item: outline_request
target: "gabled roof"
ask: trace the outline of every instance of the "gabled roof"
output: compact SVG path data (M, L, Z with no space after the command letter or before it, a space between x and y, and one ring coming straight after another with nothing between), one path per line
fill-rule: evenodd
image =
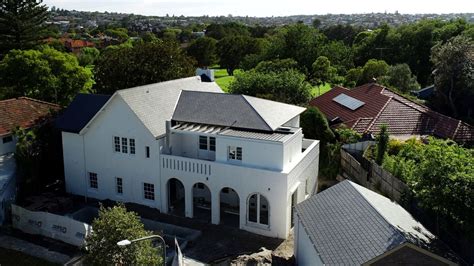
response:
M202 82L199 76L192 76L194 77L185 78L163 82L118 91L115 93L122 98L142 122L146 126L155 138L166 134L165 121L171 119L178 100L182 91L196 91L222 93L220 87L214 82Z
M58 118L56 122L56 126L61 130L67 132L75 133L79 133L95 115L104 105L108 101L111 96L109 95L85 94L78 94L70 104L63 114Z
M368 189L346 180L317 194L296 206L295 211L314 247L320 256L324 264L331 265L360 265L386 252L406 243L410 243L439 255L450 259L457 258L451 250L438 241L425 227L414 219L409 213L396 203Z
M8 134L16 127L19 127L28 129L34 126L44 118L48 116L52 110L56 111L62 108L58 105L25 97L19 97L0 101L0 136Z
M336 87L324 94L312 100L309 104L321 110L327 117L330 121L337 117L344 124L360 133L378 133L382 124L387 124L390 134L395 135L432 135L443 138L449 138L457 141L466 142L470 142L474 141L474 127L457 119L451 118L431 110L425 106L414 102L378 84L366 84L349 90L341 87ZM352 110L332 100L340 94L344 94L366 103L356 110Z
M177 121L213 125L270 132L275 130L279 127L304 111L305 108L257 98L243 95L212 93L189 91L183 91L179 99L171 120Z

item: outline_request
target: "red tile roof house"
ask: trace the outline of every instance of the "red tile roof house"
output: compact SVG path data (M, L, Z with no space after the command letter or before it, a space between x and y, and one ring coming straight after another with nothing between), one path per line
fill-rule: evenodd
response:
M361 134L379 134L381 124L387 124L390 135L395 138L404 139L414 136L423 136L430 135L441 138L453 140L460 143L474 143L474 127L464 122L441 114L434 111L423 105L414 102L400 95L381 85L374 83L370 83L351 89L337 86L328 92L310 101L310 105L318 108L327 118L333 128L343 124Z
M16 184L15 180L16 164L13 152L15 152L16 144L16 140L13 134L13 130L17 127L28 129L32 128L40 123L44 122L46 117L50 114L50 110L59 110L61 106L37 100L24 97L10 99L0 101L0 205L5 206L8 202L12 202L16 196ZM0 207L0 225L3 224L5 216L5 209Z
M19 97L0 101L0 156L4 154L14 152L16 142L12 131L17 127L29 129L35 126L50 114L50 110L58 111L62 108L58 105L46 102L25 97Z

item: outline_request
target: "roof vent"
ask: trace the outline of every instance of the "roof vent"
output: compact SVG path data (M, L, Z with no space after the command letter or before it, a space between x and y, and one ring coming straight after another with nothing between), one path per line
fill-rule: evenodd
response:
M365 103L359 100L349 96L343 93L341 93L332 100L340 104L345 107L350 109L354 111L364 105Z

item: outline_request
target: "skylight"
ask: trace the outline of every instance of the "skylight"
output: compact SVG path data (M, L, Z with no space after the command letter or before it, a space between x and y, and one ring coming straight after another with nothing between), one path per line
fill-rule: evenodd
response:
M352 110L355 110L359 108L365 104L365 103L361 101L347 95L343 93L341 93L332 100Z

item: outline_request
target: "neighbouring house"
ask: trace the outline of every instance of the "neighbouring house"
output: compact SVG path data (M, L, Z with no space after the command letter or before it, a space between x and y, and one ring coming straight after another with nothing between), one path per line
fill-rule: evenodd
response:
M0 225L5 220L5 211L11 202L15 199L16 189L15 179L16 165L14 155L16 147L16 138L13 131L18 127L26 129L30 129L41 123L43 123L50 113L50 111L57 111L61 108L58 105L29 98L25 97L19 97L0 101L0 202L1 206L0 213Z
M425 100L430 98L434 93L435 89L434 90L434 85L429 85L431 86L428 86L419 90L411 91L410 93L418 98L423 99Z
M454 140L461 143L470 142L474 142L474 127L464 122L441 114L434 111L423 105L417 103L400 95L381 85L374 83L371 83L350 89L337 86L328 92L312 100L309 104L318 108L327 118L332 127L336 127L343 124L361 134L377 134L380 130L380 126L384 124L388 125L388 130L391 136L395 138L404 139L414 136L421 136L430 135L441 138Z
M286 239L292 226L292 207L311 195L317 186L319 151L319 141L304 139L299 123L299 116L305 109L300 107L243 95L224 94L216 83L203 81L197 76L116 91L112 96L79 94L58 121L58 126L62 131L66 192L91 198L136 203L158 209L162 212L207 221L214 224L225 224L258 234Z
M319 193L299 204L295 208L295 243L294 247L297 265L404 265L456 265L460 262L459 257L415 219L404 209L396 203L383 196L350 181L346 180Z

